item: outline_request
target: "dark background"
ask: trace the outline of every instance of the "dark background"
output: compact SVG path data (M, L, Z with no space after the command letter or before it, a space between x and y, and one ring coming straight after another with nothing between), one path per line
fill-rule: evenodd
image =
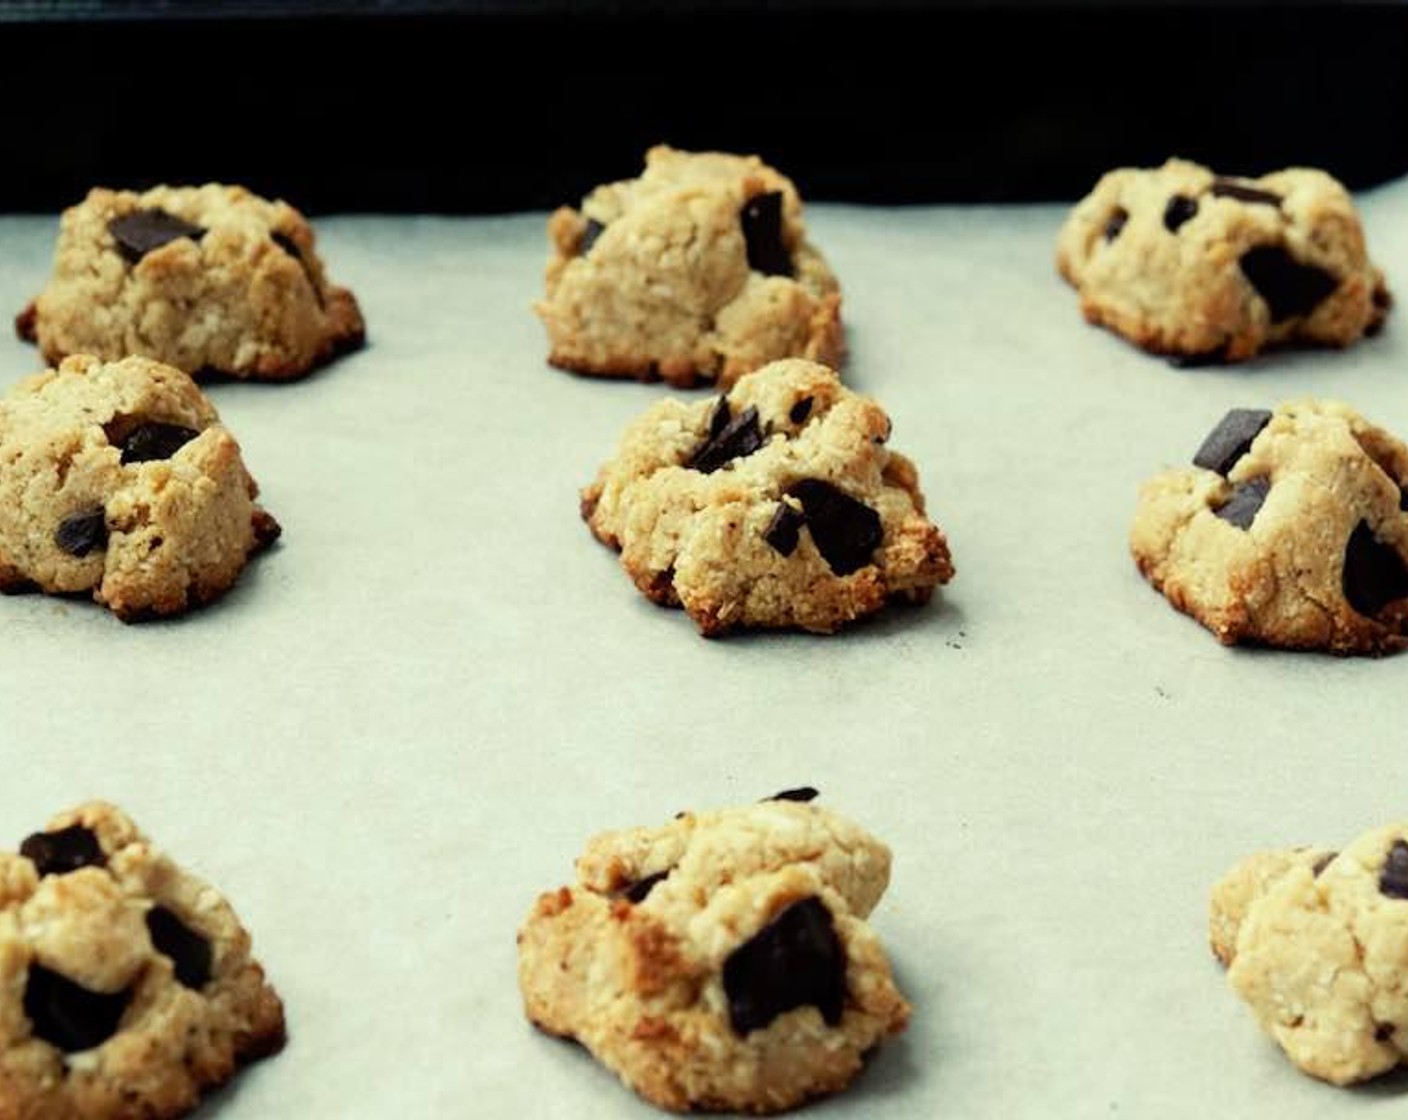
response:
M0 90L9 122L0 209L50 211L78 200L91 185L142 187L158 182L236 181L310 211L486 212L544 208L576 200L596 182L633 176L651 143L758 153L793 177L809 199L885 203L1075 199L1112 165L1153 165L1175 153L1231 174L1255 174L1292 164L1321 166L1358 190L1408 172L1408 7L1394 4L1037 3L1031 0L674 3L526 0L516 3L110 3L0 3Z

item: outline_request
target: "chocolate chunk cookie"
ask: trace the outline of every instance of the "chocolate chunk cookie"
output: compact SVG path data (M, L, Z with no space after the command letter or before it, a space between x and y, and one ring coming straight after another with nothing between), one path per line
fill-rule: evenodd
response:
M1143 485L1130 537L1131 549L1141 572L1179 609L1201 621L1226 644L1244 642L1341 653L1377 654L1401 649L1408 641L1408 446L1341 403L1306 399L1273 410L1235 409L1223 418L1198 451L1193 467L1166 471Z
M281 1001L250 954L250 938L227 901L210 886L178 867L112 805L94 801L52 819L46 830L25 838L18 854L0 852L0 1116L40 1120L166 1120L192 1110L202 1092L229 1079L240 1064L277 1052L286 1038Z
M253 501L258 489L244 466L236 439L220 424L215 409L186 373L138 356L107 364L93 357L74 356L55 369L19 382L0 402L0 592L40 590L50 593L89 593L125 621L176 613L215 597L233 584L250 556L279 536L279 524Z
M1380 327L1391 303L1382 273L1368 260L1360 221L1347 191L1329 175L1314 169L1290 169L1252 180L1224 178L1197 164L1173 158L1156 170L1122 169L1107 173L1068 218L1059 236L1057 260L1060 273L1078 289L1086 319L1114 330L1145 349L1194 362L1236 362L1280 343L1344 346Z
M535 306L548 329L551 364L591 375L663 380L682 386L713 380L726 387L745 373L775 359L801 356L836 366L843 350L838 284L820 255L806 240L801 201L792 182L754 156L685 152L658 145L647 153L645 172L637 179L603 185L586 197L580 210L559 208L547 223L553 254L548 264L546 297Z
M282 201L265 201L241 187L210 184L198 187L157 187L142 193L97 189L63 214L51 278L43 292L16 320L20 336L38 343L46 360L56 365L64 356L86 352L112 361L136 353L197 375L212 372L241 378L284 380L297 377L364 341L363 319L352 293L331 283L315 250L313 230L299 212Z
M773 363L739 380L728 393L712 401L663 400L628 427L616 455L582 493L582 512L596 537L621 551L623 565L639 589L657 603L682 606L706 636L740 627L789 627L827 633L880 608L891 598L922 604L954 574L945 536L925 515L916 469L906 458L885 448L891 421L875 402L843 388L833 370L796 358Z
M1295 1064L1310 1075L1343 1086L1386 1072L1408 1059L1408 825L1396 824L1367 833L1338 854L1320 848L1257 855L1235 867L1213 892L1213 947L1228 968L1230 986L1250 1007L1259 1024L1272 1035Z
M577 862L577 884L541 895L519 933L519 978L528 1018L545 1031L577 1039L636 1092L664 1108L772 1113L844 1087L858 1074L864 1053L906 1026L910 1008L895 986L887 959L866 919L889 883L890 851L858 826L788 790L784 795L741 808L682 814L666 826L606 833L593 839Z

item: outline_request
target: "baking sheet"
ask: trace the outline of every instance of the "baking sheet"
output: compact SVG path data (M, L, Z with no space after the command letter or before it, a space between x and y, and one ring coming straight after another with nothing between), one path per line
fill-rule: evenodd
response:
M369 324L370 347L294 385L213 384L209 390L286 534L218 605L176 621L127 627L88 603L32 596L0 599L0 821L9 845L81 798L117 800L162 847L231 897L288 1009L290 1046L214 1097L202 1115L234 1120L305 1117L655 1116L581 1050L538 1034L521 1017L513 936L538 891L564 883L588 835L809 784L893 846L893 885L872 918L916 1015L848 1092L809 1110L820 1117L1329 1117L1401 1114L1408 1077L1337 1091L1296 1073L1232 995L1206 947L1205 908L1211 882L1247 851L1296 843L1336 845L1405 813L1403 719L1408 656L1375 661L1223 648L1141 581L1124 544L1139 481L1190 456L1224 410L1310 394L1340 397L1399 434L1408 434L1403 311L1380 337L1343 352L1286 353L1234 369L1177 370L1084 323L1051 261L1063 207L871 209L829 205L809 209L811 233L842 279L851 351L846 380L880 399L895 420L892 446L917 461L933 515L949 535L959 574L937 600L830 638L775 634L703 641L682 614L648 605L578 519L577 496L629 420L668 389L571 377L544 365L545 337L531 311L546 255L543 213L479 218L336 216L319 221L320 249L334 278L358 292ZM56 218L0 217L0 308L18 309L44 282ZM1371 250L1398 289L1408 285L1408 180L1360 196ZM3 385L37 368L36 351L9 337L0 342Z

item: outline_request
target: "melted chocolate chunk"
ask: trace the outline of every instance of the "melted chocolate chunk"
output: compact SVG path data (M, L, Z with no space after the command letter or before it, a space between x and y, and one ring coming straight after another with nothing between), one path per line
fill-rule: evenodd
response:
M782 501L763 535L766 542L776 551L784 557L789 557L795 550L800 540L800 530L805 523L805 514Z
M806 525L819 552L836 575L848 575L870 563L874 552L883 538L882 521L877 512L829 483L818 479L804 479L794 484L787 492L799 500L803 507Z
M578 255L583 256L588 254L598 238L605 228L605 224L588 217L578 245Z
M183 237L198 240L207 232L204 228L188 223L161 209L154 208L136 211L111 220L108 224L109 231L116 241L119 252L131 263L139 262L147 253L172 241Z
M802 424L810 415L814 402L812 397L804 397L795 402L789 411L789 420L795 424Z
M1361 520L1350 536L1346 548L1343 567L1342 588L1346 599L1354 610L1367 617L1374 617L1389 603L1408 595L1408 567L1395 549L1377 539L1366 521Z
M121 462L125 464L168 459L181 447L197 436L198 432L180 425L150 421L137 424L121 442Z
M1175 232L1186 222L1196 215L1198 208L1198 203L1195 199L1182 195L1174 195L1170 199L1165 209L1163 220L1165 227L1171 232Z
M782 239L783 197L781 192L768 192L754 197L743 206L740 215L749 268L767 275L791 276L795 273L791 257Z
M1375 1023L1374 1040L1384 1043L1391 1038L1395 1032L1395 1028L1393 1024L1389 1023Z
M146 914L146 923L153 945L157 951L171 960L177 980L186 987L198 990L210 980L213 955L208 940L185 924L171 910L157 905Z
M666 879L670 875L672 868L649 875L630 885L622 891L622 895L633 904L639 904L647 898L655 886Z
M1227 348L1225 344L1198 353L1170 355L1168 359L1169 364L1177 368L1200 368L1225 364L1227 359Z
M1228 179L1219 178L1215 180L1210 189L1210 193L1216 197L1232 198L1243 202L1264 204L1279 207L1283 200L1281 196L1269 191Z
M723 980L733 1030L741 1037L767 1026L778 1016L797 1007L815 1006L827 1024L834 1026L840 1023L845 996L846 957L829 911L817 897L811 897L790 905L752 938L730 954L724 961Z
M1206 438L1192 460L1195 466L1215 471L1225 477L1248 450L1256 437L1271 420L1272 412L1265 410L1236 408L1229 411Z
M1271 487L1270 479L1263 477L1235 484L1228 501L1222 506L1214 511L1216 516L1240 529L1246 530L1250 528Z
M88 866L105 866L106 858L94 833L84 826L76 824L54 832L40 832L32 834L23 841L20 847L20 854L34 863L38 874L42 877L53 874L61 875Z
M1268 305L1272 322L1279 323L1291 318L1309 314L1339 287L1339 281L1335 276L1317 266L1299 262L1282 246L1265 245L1253 248L1244 253L1239 262L1243 274Z
M1404 484L1399 484L1400 490L1399 507L1400 511L1408 512L1408 489L1404 489Z
M1312 873L1314 877L1318 878L1329 865L1337 856L1338 852L1332 852L1321 856L1315 863L1312 868Z
M751 455L762 446L763 440L756 407L750 406L736 418L732 416L726 397L721 397L711 419L709 437L694 450L684 464L687 468L710 474L735 459Z
M281 249L296 260L303 264L303 257L300 249L296 242L289 236L280 232L271 232L270 236L272 241Z
M1104 238L1107 243L1116 239L1122 231L1128 221L1129 213L1122 207L1117 207L1106 222L1103 232Z
M1379 881L1379 890L1385 896L1398 899L1408 899L1408 844L1402 839L1395 839L1386 857Z
M120 1020L131 998L131 989L111 994L93 992L36 963L30 963L23 1001L25 1015L30 1019L34 1035L66 1052L78 1052L98 1046L116 1033Z
M800 802L810 802L819 796L819 791L812 787L798 787L796 788L783 790L764 800L774 800Z
M108 536L106 526L104 509L98 505L69 515L61 521L54 535L55 542L60 549L75 557L83 557L95 549L105 547Z

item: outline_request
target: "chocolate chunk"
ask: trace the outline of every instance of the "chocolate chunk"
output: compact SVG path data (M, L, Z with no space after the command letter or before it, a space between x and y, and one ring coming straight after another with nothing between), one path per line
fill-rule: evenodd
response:
M605 228L605 224L588 217L578 245L578 255L584 256L588 254L598 238Z
M743 206L740 216L746 247L749 269L768 275L791 276L795 273L791 257L782 239L783 197L781 192L768 192L754 197Z
M213 955L208 940L185 924L171 910L157 905L146 914L146 923L154 948L172 961L176 978L186 987L198 990L210 980Z
M712 473L733 460L750 455L762 446L763 440L756 407L751 405L736 417L732 417L726 397L721 397L711 420L709 437L691 453L684 466L705 473Z
M781 502L770 523L764 533L764 539L772 548L784 557L790 557L799 543L801 527L805 524L805 515L785 502Z
M180 425L151 421L137 424L121 442L121 462L125 464L167 459L188 442L197 436L199 432Z
M116 240L118 249L124 258L133 263L140 261L147 253L183 236L197 241L207 232L204 228L188 223L159 208L135 211L112 220L108 224L109 231Z
M1127 223L1130 214L1122 207L1117 207L1106 222L1104 229L1104 238L1107 243L1117 238Z
M723 980L733 1030L741 1036L763 1028L786 1011L805 1006L816 1007L827 1024L834 1026L840 1023L845 996L846 957L829 911L817 897L810 897L790 905L752 938L730 954L724 961Z
M795 402L789 411L789 420L795 424L802 424L810 415L814 402L812 397L804 397Z
M1172 355L1168 357L1169 364L1178 369L1200 368L1225 364L1227 359L1227 346L1223 344L1211 349L1197 353Z
M114 1035L131 997L131 988L111 994L90 991L57 973L31 961L23 999L24 1012L31 1022L34 1035L65 1052L78 1052L96 1047Z
M1193 458L1193 465L1218 472L1225 477L1248 450L1256 437L1271 420L1272 412L1265 410L1236 408L1229 411L1206 438Z
M104 509L98 505L69 515L61 521L55 533L54 540L58 547L70 555L81 558L97 548L106 546L107 534Z
M1408 595L1408 567L1395 549L1377 539L1366 521L1361 520L1351 534L1347 543L1343 566L1342 587L1346 599L1355 611L1372 619L1387 604Z
M105 866L106 858L94 833L84 826L76 824L54 832L40 832L32 834L23 841L20 847L20 854L34 863L40 877L54 874L60 875L88 866Z
M1170 199L1165 209L1163 220L1165 227L1171 232L1175 232L1187 221L1196 215L1199 206L1195 199L1182 195L1174 195Z
M818 479L804 479L794 484L787 492L801 501L807 527L817 548L835 574L848 575L870 563L874 552L883 538L882 521L877 512L829 483Z
M303 262L302 252L296 242L289 236L280 232L270 232L271 240L285 252L299 262Z
M1313 876L1318 878L1329 865L1337 856L1338 852L1332 852L1321 856L1312 867L1312 872Z
M1392 1038L1396 1028L1392 1023L1375 1023L1374 1039L1379 1042L1385 1042Z
M1216 197L1225 197L1251 203L1258 203L1279 207L1283 200L1281 196L1269 191L1228 179L1220 178L1215 180L1210 189L1210 193Z
M1395 839L1386 857L1379 881L1379 890L1385 896L1398 899L1408 899L1408 844L1402 839Z
M1399 507L1400 511L1408 512L1408 489L1404 489L1404 484L1399 484L1400 490Z
M1268 305L1272 322L1279 323L1293 317L1308 315L1339 287L1339 280L1330 273L1314 265L1298 262L1282 245L1254 247L1244 253L1239 262L1243 274Z
M783 790L764 800L774 800L800 802L809 802L819 796L819 791L812 787L798 787L796 788Z
M1250 528L1272 486L1269 478L1261 477L1235 484L1228 501L1214 511L1216 516L1240 529L1246 530Z
M666 870L649 875L625 888L621 894L633 904L639 904L647 898L655 886L667 878L673 869Z

